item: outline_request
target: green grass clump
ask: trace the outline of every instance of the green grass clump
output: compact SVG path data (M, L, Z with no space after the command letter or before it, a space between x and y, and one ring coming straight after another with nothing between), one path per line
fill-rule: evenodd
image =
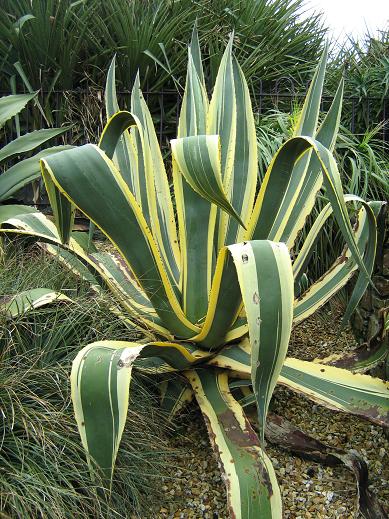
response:
M334 153L340 172L344 192L355 194L367 200L386 200L389 195L387 178L389 167L389 159L383 141L378 136L383 126L377 126L370 129L361 134L354 134L344 126L341 125L335 146ZM258 118L257 131L259 171L260 178L264 177L267 168L273 155L286 140L292 137L294 128L300 108L296 105L291 114L275 110ZM321 204L319 199L319 206L327 202L324 198Z
M7 254L0 257L0 297L38 286L43 286L62 291L73 299L73 303L61 303L35 310L12 321L0 314L0 410L2 417L0 428L0 506L2 517L35 518L75 518L128 517L139 514L150 501L150 496L158 496L159 479L163 476L166 464L167 446L164 436L167 426L161 413L157 409L155 393L145 380L136 379L132 385L130 409L111 494L104 489L101 480L91 481L75 422L70 397L69 375L71 362L80 347L91 341L107 338L130 339L133 332L108 312L109 300L90 293L88 287L55 261L36 248L26 252L11 244L6 247Z

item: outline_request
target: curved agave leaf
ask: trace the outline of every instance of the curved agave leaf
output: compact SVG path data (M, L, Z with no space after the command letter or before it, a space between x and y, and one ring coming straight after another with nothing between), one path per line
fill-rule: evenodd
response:
M286 222L282 223L283 229L282 234L280 234L280 241L286 242L289 247L293 246L300 230L303 228L307 217L311 212L314 206L317 194L322 186L323 182L320 163L315 154L310 153L310 158L304 178L290 213ZM343 95L344 83L342 79L330 108L316 134L315 139L332 152L334 148L339 128ZM299 175L300 171L304 171L306 157L297 163L293 174Z
M61 243L66 244L69 242L73 228L75 215L75 206L60 191L55 184L42 163L41 173L45 184L46 190L50 203L50 205L53 211L54 221L60 237Z
M339 172L335 161L331 153L319 142L309 137L294 137L286 142L277 153L269 167L258 195L251 220L246 235L248 239L277 239L281 227L274 228L273 222L277 219L280 208L287 193L292 189L297 193L303 182L303 178L295 178L292 174L293 166L299 158L312 150L317 157L320 163L327 196L333 208L334 215L344 238L352 253L359 267L365 276L370 280L370 276L362 259L353 235L344 200ZM370 248L374 248L375 244L370 244ZM294 204L289 204L290 209Z
M11 204L9 205L4 205L0 206L0 225L4 221L15 216L19 214L37 214L38 210L32 207L18 204Z
M219 139L218 135L199 135L176 139L171 140L172 151L173 157L185 178L194 191L207 200L221 208L236 219L244 228L245 226L239 215L232 206L229 201L223 187L221 171L221 161Z
M294 168L298 160L302 160L303 156L311 151L311 146L305 138L299 137L295 137L285 142L281 147L273 158L269 166L259 191L245 237L247 239L277 239L277 233L282 233L282 227L279 220L280 208L283 207L285 211L281 214L285 222L301 187L306 173L306 168L301 171L299 175L293 175ZM283 203L286 197L288 203ZM276 226L274 222L278 222Z
M125 262L121 257L109 253L99 252L90 254L87 259L90 266L96 270L102 278L107 286L115 296L120 304L127 312L131 316L138 319L145 324L148 328L169 339L173 336L168 329L164 327L162 322L150 301L137 283Z
M361 416L373 422L383 426L389 426L389 384L377 378L361 374L355 374L343 369L290 358L286 362L281 372L280 383L301 394L327 407Z
M70 238L73 228L75 212L75 207L61 192L56 186L42 163L41 172L52 209L56 226L63 244L67 244ZM128 112L118 112L112 116L105 127L98 146L105 152L110 159L112 159L117 144L123 132L130 126L136 124L135 118ZM93 222L91 222L87 248L88 252L92 246L93 233L95 228Z
M84 260L88 261L83 245L80 245L79 233L73 233L67 245L62 243L56 226L52 221L47 218L44 214L32 207L13 204L0 206L0 232L8 234L16 234L30 236L55 246L66 247Z
M258 409L260 436L263 445L266 417L271 397L285 359L289 342L293 315L293 279L291 262L287 248L284 244L277 244L270 242L257 242L253 241L242 245L233 245L229 247L236 267L244 305L246 311L251 349L251 378Z
M211 291L209 309L202 329L199 335L191 338L201 346L211 350L224 343L226 331L239 312L242 297L247 317L251 348L253 353L251 374L258 400L258 409L262 441L267 410L270 399L286 354L292 324L293 282L291 263L288 251L284 244L277 244L267 241L254 241L223 248L220 252Z
M0 163L13 156L22 153L30 151L54 137L59 135L69 130L72 127L68 126L68 127L37 130L22 136L12 141L0 150Z
M106 154L111 159L115 156L115 151L120 144L120 140L129 128L136 127L139 122L133 115L133 114L127 111L121 111L118 109L114 114L110 116L104 128L99 141L99 146ZM121 174L126 175L126 170ZM129 163L126 169L131 167Z
M300 322L311 314L328 301L330 297L346 284L358 267L348 248L342 255L322 277L297 299L295 306L295 323ZM362 204L362 209L358 212L357 222L353 234L368 273L372 275L374 265L377 239L376 224L376 219L384 203L379 202L372 202L366 203L360 198L353 195L346 195L344 198L345 202L358 202ZM316 219L293 265L293 270L295 278L295 283L298 282L306 267L312 254L314 245L319 237L319 233L327 220L332 214L331 204L326 205ZM349 319L361 298L368 284L368 278L360 272L343 318L343 323Z
M299 136L304 135L309 136L313 136L316 130L319 116L323 86L324 82L328 50L328 43L324 50L307 93L304 104L294 131L294 136Z
M201 321L206 314L215 258L214 243L214 237L216 217L216 207L196 193L183 178L176 162L173 159L173 181L176 205L181 253L180 282L183 309L188 318L195 323ZM196 27L193 32L192 41L188 51L188 67L185 90L181 109L177 134L179 138L204 134L206 130L206 117L208 109L208 100L205 87Z
M220 161L222 182L226 198L239 216L241 221L246 224L253 208L257 178L257 150L254 118L247 84L239 65L232 54L233 34L230 39L220 64L207 116L207 134L220 135L221 151ZM233 213L219 211L217 218L217 251L226 244L240 242L243 238L243 229Z
M386 202L374 201L363 204L367 214L367 219L369 223L368 239L364 259L367 271L371 279L373 273L376 255L377 243L377 221L384 210L385 210ZM342 323L344 324L348 321L361 299L368 285L368 281L361 270L359 271L355 286L348 302L348 304L342 319Z
M40 159L52 154L72 148L74 146L57 146L42 151L30 158L20 161L0 175L0 202L1 202L11 197L22 188L34 180L40 177L41 173L39 161Z
M87 453L89 465L92 471L92 459L97 463L107 480L111 481L117 453L125 425L129 400L129 388L132 370L135 361L140 358L157 357L162 359L175 369L183 370L188 368L204 357L204 353L198 352L189 345L182 345L175 343L152 342L147 344L141 344L123 341L100 341L88 345L80 351L73 362L71 377L72 400L77 423L83 445Z
M56 226L44 215L34 208L22 205L12 205L14 204L0 206L0 232L9 233L13 233L29 235L52 243L59 244L61 243ZM14 228L7 228L10 226ZM5 228L2 226L8 226Z
M132 179L131 175L136 163L135 151L130 141L128 127L132 125L135 128L136 122L131 114L127 112L120 112L118 106L116 97L115 80L115 58L114 56L108 74L106 92L106 108L109 119L104 129L99 141L99 146L107 155L111 160L118 155L128 160L120 161L123 170L122 174L123 178L131 190L132 186ZM95 229L95 224L90 221L89 228L87 251L92 246ZM111 115L112 104L117 108L117 112ZM113 86L109 85L110 78L113 73ZM130 158L128 155L130 149L133 153ZM119 153L114 153L117 147ZM110 71L113 66L113 72Z
M117 166L130 190L134 195L139 205L142 206L142 198L140 192L138 162L136 154L136 150L133 137L128 130L125 130L120 137L116 145L113 160L116 166ZM115 67L116 61L114 57L109 68L107 77L105 93L105 105L108 119L108 123L119 110L119 107L116 94L115 75ZM103 133L100 143L100 145L104 135ZM135 132L135 129L131 131Z
M88 282L92 290L98 293L102 293L102 286L100 285L98 277L92 274L92 273L88 268L81 260L77 258L75 254L58 245L56 245L44 242L37 242L40 248L46 252L56 257L57 260L75 274L82 280Z
M378 340L375 344L371 345L364 344L357 348L349 352L338 354L329 355L323 359L314 359L313 362L347 369L353 372L359 373L363 373L370 370L385 361L385 360L388 355L388 346L386 342Z
M107 81L106 96L107 112L110 116L98 146L105 151L109 158L114 158L124 179L137 201L158 245L169 275L178 283L179 279L179 272L180 256L175 219L168 181L161 153L152 118L141 92L138 76L134 84L131 99L131 112L121 112L117 113L118 105L116 97L114 67L115 60L111 65ZM126 113L128 118L126 122Z
M221 147L220 158L220 173L225 189L228 191L234 163L235 144L237 129L237 108L232 53L233 35L231 35L220 64L217 75L212 96L207 115L207 128L205 133L209 135L219 135Z
M324 304L347 283L357 269L357 265L349 250L345 249L344 253L339 257L325 274L296 299L294 307L294 324L297 324L311 315ZM353 195L345 195L345 202L357 201L362 203L363 207L359 212L356 226L353 233L360 252L364 255L364 260L367 271L371 274L374 266L376 235L375 216L379 213L382 203L371 202L367 204L361 199ZM296 285L303 274L319 235L320 230L332 213L332 207L329 203L321 212L315 221L293 265L293 272ZM344 323L349 317L361 298L368 284L368 280L365 276L360 274L347 307L343 320ZM235 341L247 333L248 327L246 319L242 318L231 327L226 337L226 342Z
M223 470L227 491L228 507L231 517L243 519L255 519L259 517L266 519L279 519L282 515L282 505L280 492L273 467L270 460L261 447L258 439L241 407L229 391L227 373L209 369L186 372L186 375L191 384L205 420L212 446Z
M180 252L178 244L177 230L168 180L158 140L156 134L153 121L140 89L139 76L137 76L133 88L131 98L131 111L139 119L138 130L141 146L137 145L138 151L138 164L143 158L146 186L146 195L150 220L150 225L153 235L157 242L162 255L165 260L167 267L171 272L174 279L178 282L179 278ZM142 205L143 213L147 213Z
M27 94L17 94L6 96L0 97L0 128L2 128L7 120L18 114L28 103L31 100L36 96L38 92L35 92Z
M73 238L78 233L73 233L66 247L61 241L55 225L41 213L33 208L29 208L25 206L9 205L11 206L0 206L0 225L7 225L5 229L0 228L0 232L23 234L45 241L41 246L61 260L63 255L69 250L65 264L70 262L69 255L74 254L91 268L102 278L104 285L110 289L120 304L127 312L141 321L149 328L167 338L172 338L171 332L163 326L151 303L135 279L124 260L119 256L115 256L109 253L100 252L96 253L89 253ZM86 277L85 269L82 269L81 277ZM7 228L12 225L15 229ZM73 264L78 260L74 258ZM79 264L76 269L80 270Z
M156 316L154 308L140 287L135 281L125 262L120 258L115 257L108 253L87 253L84 248L73 238L77 234L73 232L67 247L62 243L55 225L37 210L24 206L10 205L8 206L0 206L0 226L6 224L7 228L0 228L0 232L9 233L15 233L34 237L45 242L40 246L61 259L65 255L67 259L64 263L73 271L75 267L80 272L81 266L77 263L77 257L72 262L69 255L74 254L96 272L102 279L104 283L116 297L123 308L142 322L149 328L170 339L172 334L162 325L161 320ZM79 275L85 279L86 275L84 266ZM13 230L7 226L14 226ZM66 249L69 251L67 256Z
M242 298L237 273L232 256L227 247L224 247L219 253L213 278L211 290L209 296L209 303L205 319L201 328L200 333L191 339L198 343L200 347L205 348L211 351L221 347L225 342L226 332L236 319L242 305Z
M360 416L380 425L389 426L389 383L373 377L366 375L352 373L345 369L320 364L316 362L309 362L287 357L282 368L278 383L281 384L327 408ZM249 378L251 373L250 343L246 340L241 343L229 346L216 356L207 361L207 365L232 370L238 377ZM256 401L254 395L250 401L245 403L252 403ZM248 379L244 384L252 384Z
M254 117L248 87L242 71L237 61L233 58L233 68L236 104L236 127L234 159L230 177L225 182L225 186L229 191L229 197L231 204L239 214L242 221L247 225L253 209L257 182L257 149ZM244 230L239 224L225 213L220 213L218 249L225 244L229 245L243 240Z
M333 210L331 205L329 202L320 212L312 225L296 258L293 263L293 272L295 283L299 282L306 269L314 251L314 248L319 238L320 233L327 221L333 214ZM363 200L355 195L347 194L344 197L345 203L354 202L358 201L364 203Z
M121 276L117 274L118 266L112 268L113 272L108 269L107 274L102 266L107 263L103 261L100 262L89 256L90 262L87 257L82 256L83 262L72 252L58 245L54 245L44 242L38 242L39 247L43 250L56 257L58 261L81 279L89 283L91 289L98 294L103 294L104 289L108 287L117 297L118 305L110 305L109 310L124 323L128 325L133 329L135 326L143 335L151 340L155 338L150 330L156 331L160 334L170 338L170 333L158 325L154 316L144 312L141 315L137 314L137 309L131 306L126 296L125 302L122 300L121 295L116 293L117 288L112 280L120 282ZM118 306L120 302L127 312L123 314L123 309ZM94 270L95 275L91 272L90 268ZM133 318L138 320L135 325ZM129 312L130 314L133 319L129 319ZM109 286L111 282L113 286Z
M0 298L0 312L5 313L8 317L13 318L23 315L34 309L38 308L57 302L71 301L71 299L62 293L45 288L34 288L36 289L31 289L20 292L13 296L9 297L5 296Z
M143 288L158 314L169 329L178 336L189 337L199 329L188 321L182 311L176 293L167 276L157 246L145 221L139 207L120 174L114 165L98 147L91 145L86 145L76 149L66 151L44 160L44 168L61 191L74 205L80 208L107 236L122 254L138 282ZM126 229L122 226L124 215L126 219ZM67 174L72 170L72 175Z
M295 240L298 232L303 226L315 203L316 195L323 183L320 163L316 155L310 150L301 156L285 170L290 180L280 201L280 205L268 231L268 236L265 231L260 237L285 242L290 248ZM316 128L319 115L324 77L327 49L325 49L312 81L301 112L300 117L295 129L294 136L304 136L313 137L331 150L335 142L339 125L343 90L342 83L339 87L330 109L317 132Z
M237 274L237 268L233 260L232 247L231 245L220 250L218 257L209 298L209 304L206 316L199 334L191 338L203 348L214 350L216 349L227 341L231 341L234 337L238 338L247 333L248 327L244 319L238 319L241 312L242 310L242 295ZM278 265L274 261L272 265L266 264L265 269L268 275L277 279L277 276L282 274L278 270ZM253 246L257 251L258 255L269 246L270 242L263 240L264 241L250 242L250 246ZM256 259L258 273L261 269L261 261L258 256ZM245 244L238 244L237 247L245 247ZM234 323L238 320L236 328ZM231 327L231 333L227 332Z
M297 324L312 314L325 303L348 282L357 268L357 264L349 249L346 249L340 258L337 259L329 270L318 280L314 283L296 300L294 310L294 323ZM363 206L358 215L358 221L356 229L354 233L356 243L360 251L361 257L364 253L364 261L367 270L370 276L373 270L375 257L376 241L376 222L374 213L369 204L363 203ZM358 278L344 315L343 322L347 320L356 307L368 284L368 278L361 273Z

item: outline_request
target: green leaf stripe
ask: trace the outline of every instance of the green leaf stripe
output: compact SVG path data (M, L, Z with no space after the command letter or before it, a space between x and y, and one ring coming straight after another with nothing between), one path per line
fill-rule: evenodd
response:
M22 188L34 180L40 178L41 172L39 160L49 155L72 148L72 146L56 146L42 151L30 158L18 162L0 175L0 202L1 202L13 196Z
M0 163L13 156L22 153L30 151L54 137L59 135L69 130L70 126L67 127L37 130L15 139L9 143L0 150Z

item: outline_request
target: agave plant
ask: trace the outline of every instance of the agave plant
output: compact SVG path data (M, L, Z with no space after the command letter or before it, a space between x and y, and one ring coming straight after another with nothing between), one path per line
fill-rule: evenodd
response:
M386 426L389 421L389 387L385 382L330 365L330 361L308 362L286 357L291 328L321 307L360 269L344 319L348 318L367 286L374 262L376 237L375 215L380 203L366 203L355 195L344 195L336 163L331 153L339 125L343 85L339 86L332 105L321 125L317 127L326 60L325 51L316 71L293 137L281 146L273 158L261 185L257 186L257 147L254 120L247 84L240 67L232 53L233 37L224 52L210 102L206 90L196 29L188 53L188 70L177 135L172 144L173 196L151 118L136 79L132 92L131 111L119 111L115 89L115 62L109 69L106 91L106 107L109 118L98 146L89 144L41 159L42 173L56 220L56 226L39 212L19 206L0 208L2 232L32 235L39 239L43 247L84 279L88 279L96 291L105 284L118 299L113 311L140 324L152 337L148 342L100 341L85 346L74 360L71 378L75 416L91 469L97 464L110 481L126 420L132 368L165 378L162 400L174 415L193 392L203 414L215 453L219 458L226 483L229 509L232 517L250 518L280 518L282 507L280 491L270 459L266 456L264 438L268 406L277 382L331 409L352 413ZM336 220L346 243L345 251L325 275L300 294L300 282L320 231L332 214ZM107 237L115 250L111 253L87 247L86 240L72 230L72 216L77 206ZM292 248L322 186L329 201L316 218L299 252ZM244 412L243 404L254 401L258 410L257 435ZM352 227L345 204L359 204L356 225Z

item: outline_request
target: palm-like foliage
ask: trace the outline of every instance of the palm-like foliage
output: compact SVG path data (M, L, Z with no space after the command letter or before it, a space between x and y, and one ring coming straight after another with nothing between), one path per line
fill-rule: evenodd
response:
M348 41L337 52L331 61L329 73L328 87L331 88L339 79L341 73L341 65L346 64L343 73L346 79L345 96L347 100L345 107L345 116L344 121L354 132L363 133L370 130L371 126L377 121L382 121L386 123L389 98L389 30L384 19L382 29L378 35L366 34L362 42L350 36Z
M173 416L189 392L193 390L206 421L213 446L220 460L226 480L231 514L240 518L281 517L281 496L272 465L264 450L266 414L275 384L280 383L324 405L363 416L381 424L389 422L388 386L382 381L323 364L306 362L286 357L291 326L312 314L345 284L359 266L360 271L345 318L349 316L365 289L374 263L376 235L375 218L376 204L367 204L354 195L343 195L338 169L331 153L339 125L343 84L339 86L333 103L321 125L317 128L326 57L324 53L313 79L294 134L276 153L257 192L257 146L254 121L248 88L240 66L233 56L231 38L220 65L210 102L206 92L198 38L195 30L188 54L189 63L177 137L172 143L174 203L153 125L137 79L132 92L131 112L119 111L115 91L115 63L109 70L106 92L106 106L109 119L98 146L86 145L42 160L42 173L55 215L57 228L39 212L18 207L1 209L0 216L4 231L34 235L46 243L45 247L97 289L104 282L117 297L118 307L112 310L142 323L144 327L159 337L148 342L102 341L89 344L79 352L72 367L72 396L78 427L90 461L95 460L110 480L125 424L132 368L150 373L180 372L184 375L169 383L165 394L176 395L171 412ZM298 297L294 297L320 231L333 213L348 247L329 271ZM117 251L110 254L88 248L71 227L73 208L78 207L110 240ZM329 201L314 223L293 265L289 253L323 185ZM240 386L246 399L257 403L260 435L257 437L238 402ZM356 227L351 226L345 205L359 202Z
M79 1L65 0L3 0L0 9L0 65L4 74L2 80L17 73L14 64L19 63L34 88L50 91L54 88L66 90L84 85L87 76L95 84L102 85L107 63L114 52L118 53L118 76L124 88L133 83L137 70L141 71L141 78L154 92L173 77L184 82L186 67L186 45L195 19L201 20L201 39L210 63L206 66L213 82L230 31L235 30L239 48L239 57L245 74L256 84L258 78L269 80L285 75L295 76L297 64L299 76L304 83L320 51L324 32L319 15L303 19L299 16L304 2L300 0L278 0L273 2L250 0L245 2L220 0L216 1L207 0L170 2L166 0L127 1L117 0L83 0Z
M20 161L12 166L7 168L16 156L20 156L34 150L51 139L67 131L70 127L41 129L20 136L20 128L18 119L16 119L16 124L18 132L18 137L4 145L0 150L0 202L9 198L26 185L40 177L40 171L39 160L48 155L71 148L71 146L60 146L54 147L44 150L33 156ZM0 97L0 130L2 130L7 121L16 116L24 109L28 102L36 96L36 92L31 94L18 94Z
M56 0L32 1L17 0L13 2L3 2L1 8L1 17L0 28L2 35L0 50L3 78L16 74L15 63L20 63L23 70L35 89L43 88L47 90L60 86L64 89L75 88L75 77L74 73L79 64L84 46L84 37L93 12L94 2L90 2L90 6L85 6L86 2L65 0L60 2Z
M177 92L182 93L186 70L186 45L195 19L201 19L201 44L205 58L205 71L207 86L213 84L229 32L234 29L240 61L253 92L260 92L263 82L268 82L282 76L293 76L304 88L321 51L324 33L319 15L304 19L300 17L303 0L278 0L274 2L251 0L244 2L220 0L183 0L171 2L166 0L127 1L117 0L43 0L4 0L0 6L0 89L7 91L12 87L17 92L40 90L44 93L41 109L33 114L37 122L42 115L53 124L60 125L67 121L70 113L77 130L72 133L73 140L79 134L85 143L89 132L85 128L85 119L92 117L99 121L99 110L95 111L92 91L103 88L105 71L113 54L117 55L117 75L120 91L127 92L139 70L142 84L152 94L148 98L149 109L166 123L169 119L175 125L177 108ZM98 125L93 121L94 136L91 142L98 137ZM120 98L123 108L128 96L123 92ZM31 127L31 119L24 116L20 119ZM91 95L83 95L86 89Z
M235 39L238 44L236 52L245 75L254 89L258 89L258 80L270 81L286 75L292 76L304 84L320 51L325 30L318 14L304 20L300 17L302 6L301 1L279 0L272 2L250 0L245 2L220 0L214 1L204 0L197 2L169 2L157 0L148 1L144 9L139 9L138 2L123 2L116 0L107 0L96 12L96 22L99 28L95 33L98 37L91 38L96 48L92 63L102 66L101 56L108 56L107 49L118 51L118 78L125 87L132 83L138 70L142 81L147 82L149 89L153 91L166 84L169 76L180 82L184 82L186 67L186 48L183 42L187 42L195 19L201 20L200 38L205 57L205 74L210 86L215 80L224 49L231 31L235 31Z

